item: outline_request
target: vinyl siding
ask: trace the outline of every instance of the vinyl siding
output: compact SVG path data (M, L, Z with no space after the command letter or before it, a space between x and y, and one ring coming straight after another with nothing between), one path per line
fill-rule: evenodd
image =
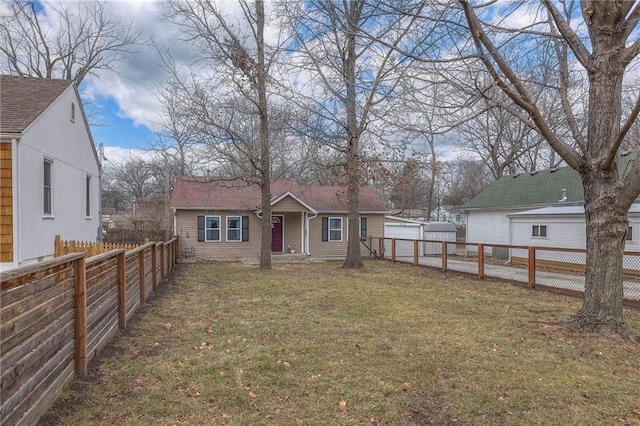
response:
M184 248L188 248L193 247L195 256L202 258L222 258L229 259L240 258L250 256L259 256L261 243L261 221L253 212L241 211L217 211L213 210L201 211L178 210L176 214L176 234L179 238L180 252ZM220 216L221 220L221 241L198 242L198 233L197 216ZM226 218L229 216L249 216L249 241L238 241L226 242Z
M302 205L300 203L290 196L286 196L281 200L277 203L272 206L272 212L280 211L293 212L299 212L310 211Z
M296 247L296 253L301 253L302 236L301 238L302 232L301 228L302 220L302 213L282 213L274 212L274 215L284 215L284 225L283 229L284 235L284 252L288 253L287 246L292 245Z
M315 218L310 221L310 247L311 255L317 255L321 256L328 255L339 255L346 256L347 248L347 214L320 214ZM342 241L338 242L334 241L322 241L322 217L340 217L343 219L342 224ZM367 235L375 237L380 237L384 236L384 214L371 214L360 216L367 218ZM369 251L361 244L361 255L369 257Z

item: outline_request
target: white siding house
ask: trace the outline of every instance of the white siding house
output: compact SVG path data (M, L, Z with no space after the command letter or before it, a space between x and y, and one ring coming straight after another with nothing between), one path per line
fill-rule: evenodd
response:
M511 245L517 245L541 247L555 247L585 249L586 245L586 225L583 205L567 205L565 206L552 206L513 214L509 216L511 227ZM629 227L624 251L640 251L639 233L640 229L640 202L636 202L631 207L628 213ZM573 253L539 250L536 259L558 262L574 263L584 265L586 261L585 253ZM624 268L638 270L637 258L624 257ZM512 257L523 258L528 257L525 249L512 249Z
M478 243L585 249L586 245L586 228L583 209L584 193L579 173L569 167L564 167L502 177L467 203L461 207L467 214L466 242ZM620 155L618 162L620 171L627 170L626 164L637 157L637 152L628 152ZM504 249L487 247L487 252L499 252L503 255L507 255ZM627 242L627 250L636 250L638 241ZM633 206L628 217L630 221L638 220ZM467 246L470 251L477 250L472 246ZM639 229L635 226L633 237Z
M101 237L100 186L101 168L76 87L71 81L1 76L0 81L0 139L3 155L2 192L2 256L0 267L4 270L27 263L40 261L53 256L55 234L70 240L95 241Z

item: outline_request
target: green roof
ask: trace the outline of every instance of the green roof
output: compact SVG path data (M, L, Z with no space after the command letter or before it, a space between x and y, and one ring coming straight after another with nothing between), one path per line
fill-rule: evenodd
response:
M584 201L583 185L579 173L570 167L562 167L554 169L543 170L502 177L460 208L464 210L471 209L524 206L557 203L563 196L562 190L566 189L567 202L577 202ZM621 173L625 172L629 161L637 156L637 152L630 155L620 155L618 167Z

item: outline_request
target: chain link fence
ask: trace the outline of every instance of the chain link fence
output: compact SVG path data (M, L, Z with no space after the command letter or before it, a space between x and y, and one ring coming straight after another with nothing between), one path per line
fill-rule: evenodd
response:
M444 271L456 271L476 275L480 278L489 277L499 278L526 283L530 287L539 286L570 293L584 293L585 283L586 250L565 248L543 248L494 244L451 242L435 240L416 240L396 238L370 238L371 256L388 260L438 268ZM640 304L640 252L625 252L623 259L623 296L626 301Z

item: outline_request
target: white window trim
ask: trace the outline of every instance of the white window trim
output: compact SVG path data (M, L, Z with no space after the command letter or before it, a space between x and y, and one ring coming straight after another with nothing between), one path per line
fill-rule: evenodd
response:
M343 218L341 217L329 217L328 220L328 226L327 241L330 242L341 242L344 240L343 237ZM340 229L339 227L340 235L340 239L332 239L331 236L331 230L335 231L339 230L337 228L333 229L332 230L331 224L332 220L339 220L340 222Z
M222 225L221 216L217 215L208 215L210 216L205 216L204 231L205 242L219 242L221 241L222 229ZM219 227L218 228L208 228L207 225L207 219L209 219L210 218L217 218L218 220ZM218 232L218 239L208 239L208 235L207 231L210 230L216 230L216 229L220 232Z
M225 231L226 241L229 242L242 242L242 216L240 215L229 215L231 216L226 216L226 223L225 221L226 227ZM230 228L229 225L229 220L234 218L237 218L239 223L239 227L237 228ZM229 239L229 231L232 230L238 230L238 239Z
M628 225L628 229L626 237L626 242L630 243L634 243L635 242L634 233L634 229L633 225Z
M531 230L531 238L536 239L544 239L548 238L549 229L547 225L535 224L533 224ZM540 235L540 231L544 226L545 231L545 235L543 236ZM538 235L534 235L534 229L536 229L537 227Z
M54 175L53 166L54 162L51 158L44 157L42 166L43 174L42 187L43 191L42 196L43 208L42 213L44 218L52 219L54 214L53 209L53 179ZM45 212L44 198L45 194L45 187L44 164L47 163L50 165L49 172L50 170L49 183L48 189L49 191L49 212Z
M87 174L85 178L85 218L87 219L91 219L92 215L90 214L92 213L91 204L92 199L91 194L92 179L91 175Z

